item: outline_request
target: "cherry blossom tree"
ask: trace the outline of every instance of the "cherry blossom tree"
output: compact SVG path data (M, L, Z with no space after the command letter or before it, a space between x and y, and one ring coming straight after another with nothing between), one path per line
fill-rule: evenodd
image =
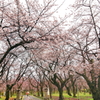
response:
M69 55L71 54L67 54L66 56L66 60L64 54L58 51L57 50L60 50L58 48L53 48L52 50L51 48L49 52L45 52L45 53L40 61L39 59L37 60L36 58L36 65L41 69L38 71L42 72L43 75L44 73L45 78L58 88L59 94L59 100L63 100L64 99L63 96L63 89L65 85L69 79L68 70L69 66L67 66L67 62L69 59ZM54 49L58 49L56 50Z
M17 54L18 54L24 51L24 50L37 49L39 44L41 44L46 38L44 37L51 35L56 34L56 28L61 24L62 24L65 18L60 20L56 21L58 19L54 19L54 14L58 8L56 7L55 2L54 0L46 0L46 1L41 3L38 1L34 1L30 0L24 3L27 3L24 5L21 1L17 0L12 1L10 2L11 1L5 2L7 1L2 1L0 4L0 32L1 30L0 36L0 40L3 45L4 43L5 48L1 48L2 52L0 52L0 67L1 65L0 76L2 77L6 69L7 64L9 59L9 57L11 54L17 56ZM54 8L55 10L52 9Z
M20 61L20 59L15 57L13 59L13 56L11 60L10 58L10 61L9 66L6 67L8 67L5 73L2 78L3 82L6 83L6 99L4 100L9 100L9 93L13 87L13 86L17 84L17 82L21 81L19 80L24 76L22 75L26 75L25 74L28 70L29 65L30 67L30 61L32 60L27 60L26 63L22 61ZM19 63L18 62L19 59Z
M76 50L76 60L74 60L74 64L79 67L74 67L74 71L79 75L83 77L86 81L90 89L94 100L99 100L100 98L100 94L99 96L100 90L99 86L100 82L100 73L99 64L100 66L99 57L99 45L100 47L99 40L99 22L98 20L100 16L99 13L99 9L98 9L100 5L98 4L100 4L99 0L77 0L77 4L73 7L75 7L77 8L75 13L73 14L75 15L74 19L75 19L71 29L69 30L70 34L69 37L69 41L67 41L68 44ZM77 65L76 63L77 61Z
M39 96L43 97L44 96L44 92L43 91L45 83L45 79L44 75L40 69L39 69L37 65L35 69L34 67L35 72L30 71L32 72L32 73L29 79L29 84L30 82L31 86L37 89L38 95Z

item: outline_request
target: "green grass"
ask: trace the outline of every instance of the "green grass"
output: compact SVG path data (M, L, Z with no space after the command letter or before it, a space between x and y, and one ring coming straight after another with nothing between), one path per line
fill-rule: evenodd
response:
M0 100L5 100L5 98L6 97L2 96L1 95ZM16 96L12 96L11 98L16 98Z
M76 96L78 97L73 97L68 95L68 94L64 92L63 95L65 98L79 98L87 100L93 100L92 97L92 95L88 93L80 93ZM52 94L53 96L57 96L58 98L59 94L60 93L55 92L57 93Z
M0 100L4 100L5 98L6 97L2 96L1 95Z
M0 98L0 100L4 100L4 98Z

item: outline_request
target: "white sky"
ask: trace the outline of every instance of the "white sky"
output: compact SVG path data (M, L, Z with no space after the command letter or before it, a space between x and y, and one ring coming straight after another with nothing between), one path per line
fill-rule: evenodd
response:
M60 6L59 10L58 10L58 14L61 15L61 17L64 16L65 12L69 12L69 10L66 11L65 9L66 9L71 6L71 5L74 4L75 0L54 0L54 1L57 1L55 3L58 4L58 6ZM38 0L39 2L42 2L42 0ZM25 1L25 0L20 0L20 1ZM28 0L27 1L28 1ZM45 1L45 0L44 0ZM47 0L46 0L47 1ZM48 0L49 1L49 0Z
M57 1L55 3L58 4L58 6L60 6L59 10L58 10L58 14L61 15L61 17L64 16L65 12L69 12L68 6L70 8L71 5L74 4L75 0L54 0L54 1ZM19 0L20 2L25 2L26 0ZM4 0L10 2L14 0ZM40 3L42 0L38 0ZM65 10L66 8L67 10ZM28 0L27 0L28 1ZM45 1L45 0L44 1ZM47 0L46 0L47 1ZM49 0L48 0L49 1Z
M63 9L67 7L68 6L72 5L75 1L76 0L57 0L57 2L59 5L63 3L63 4L61 8Z
M65 13L69 13L70 12L68 8L70 8L72 4L74 4L75 0L57 0L57 4L60 5L62 4L62 6L59 8L58 12L59 11L58 14L60 14L60 16L64 16L65 15ZM63 4L62 3L63 3Z

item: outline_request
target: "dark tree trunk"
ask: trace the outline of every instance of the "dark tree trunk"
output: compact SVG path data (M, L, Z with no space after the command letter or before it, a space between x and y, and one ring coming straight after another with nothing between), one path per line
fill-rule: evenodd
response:
M99 49L100 47L100 37L98 38L99 42Z
M63 88L58 88L59 94L59 100L64 100L63 93Z
M73 97L76 97L76 89L74 84L72 85L73 91Z
M100 100L100 91L96 91L95 93L92 93L93 100Z
M100 100L100 76L98 76L98 84L95 79L92 81L90 81L85 75L84 77L91 91L93 99L96 100ZM95 80L95 81L94 82L94 80ZM96 83L97 83L97 84L96 85Z
M40 96L39 86L37 84L37 94L39 98Z
M9 93L11 89L10 90L10 85L7 85L6 88L6 95L5 93L6 97L5 100L9 100Z
M92 69L91 74L92 80L88 80L90 79L84 74L77 73L82 76L83 76L87 83L89 87L92 94L93 100L100 100L100 75L98 75L98 80L96 80L97 76L96 78Z
M93 100L100 100L100 92L99 88L98 88L92 83L88 83L88 85L90 89L92 94Z
M43 94L43 86L40 86L41 97L45 96Z
M9 96L11 96L9 94L12 88L15 84L9 85L8 83L6 86L6 95L5 93L6 97L5 100L9 100Z
M9 100L9 90L6 91L6 96L5 100Z
M71 92L70 91L70 87L68 87L65 85L67 92L68 95L71 96L72 96Z
M73 78L73 75L70 75L71 83L72 83L72 87L73 97L76 97L76 92L75 83L76 79Z

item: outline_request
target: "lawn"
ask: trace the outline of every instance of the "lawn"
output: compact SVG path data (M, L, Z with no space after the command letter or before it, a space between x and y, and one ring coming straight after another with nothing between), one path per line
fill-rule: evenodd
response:
M2 96L1 95L0 100L5 100L5 98L6 97ZM14 96L10 98L15 98L17 96Z
M80 93L76 96L78 97L73 97L68 95L65 93L63 93L65 100L69 100L67 99L72 100L78 100L76 99L83 100L93 100L91 94L87 93L83 94L85 93ZM58 93L56 93L52 94L52 95L54 99L54 100L58 100L57 99L59 95Z
M4 100L5 98L3 95L1 98L0 96L0 100Z

